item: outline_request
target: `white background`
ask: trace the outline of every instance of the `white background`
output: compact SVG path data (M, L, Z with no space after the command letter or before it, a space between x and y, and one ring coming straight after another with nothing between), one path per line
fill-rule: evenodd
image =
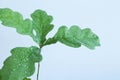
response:
M83 46L80 48L74 48L68 47L60 43L58 43L54 45L48 46L43 48L42 53L43 57L43 61L41 62L40 79L38 80L120 80L120 47L119 49L120 41L120 10L120 1L118 0L0 0L0 8L10 8L13 10L20 12L26 18L31 16L29 16L35 9L40 9L44 10L49 14L53 16L54 16L54 21L52 22L55 26L54 30L48 35L51 36L57 31L58 27L62 25L66 25L70 27L72 25L78 25L82 28L90 27L88 28L90 28L100 37L101 47L99 47L94 50L90 50ZM2 63L10 54L9 50L15 47L20 46L24 47L24 46L28 47L32 45L36 45L30 37L17 34L15 30L15 29L7 27L0 25L0 67L2 67ZM32 76L32 80L36 80L36 73Z

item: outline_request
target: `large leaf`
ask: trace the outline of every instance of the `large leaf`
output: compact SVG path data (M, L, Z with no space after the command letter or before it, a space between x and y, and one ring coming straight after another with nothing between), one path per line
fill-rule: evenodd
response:
M33 20L33 26L36 32L37 32L36 37L39 39L37 40L41 39L41 43L43 44L46 39L46 36L53 28L54 27L53 24L49 24L52 22L53 18L52 16L48 15L47 14L45 11L40 10L36 10L35 12L31 14L31 16Z
M43 44L46 39L46 35L49 34L47 33L53 29L53 25L51 24L49 23L51 23L53 18L52 17L52 16L47 15L47 14L46 12L41 10L36 10L33 14L32 12L31 16L33 20L27 19L23 19L22 15L20 13L13 11L12 10L7 8L2 8L4 9L0 9L0 21L2 21L2 24L8 27L11 27L16 28L17 32L24 35L28 35L32 37L34 41L38 43L39 44Z
M5 60L4 65L0 71L0 80L19 80L28 79L25 77L28 77L32 75L34 73L35 69L35 64L36 62L40 62L42 60L42 56L40 54L40 49L36 47L32 46L33 47L27 47L29 48L23 47L18 47L11 50L12 55Z
M59 41L64 44L68 46L77 48L81 46L82 45L83 45L91 49L94 49L95 47L100 45L98 36L92 32L89 28L81 29L77 26L71 26L69 30L66 26L61 26L58 30L58 31L53 38L48 39L45 44L46 45L50 44L55 43L58 41Z

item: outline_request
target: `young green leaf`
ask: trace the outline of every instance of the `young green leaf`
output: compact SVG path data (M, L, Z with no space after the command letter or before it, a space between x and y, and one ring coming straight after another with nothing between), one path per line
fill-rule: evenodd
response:
M2 21L2 24L8 27L11 27L16 28L17 32L21 34L28 35L32 36L33 35L32 30L33 29L32 26L32 21L28 19L26 19L24 20L21 14L17 12L11 11L13 10L6 8L2 8L4 9L0 9L0 21Z
M37 32L36 37L36 39L37 37L40 42L39 38L40 40L41 38L41 44L43 44L46 39L46 35L53 29L54 25L53 24L49 24L52 22L53 18L52 16L48 15L47 14L45 11L40 10L36 10L35 12L31 14L31 16L33 20L33 26L36 32Z
M42 59L42 57L40 53L40 49L36 47L32 46L33 47L27 47L29 48L23 47L18 47L11 50L12 55L5 60L4 65L0 71L0 80L23 80L25 78L30 76L34 73L35 69L35 64L36 62L40 62ZM27 80L29 80L28 78Z
M44 46L52 44L55 44L58 40L53 37L54 38L48 38L43 45Z
M77 48L81 46L81 44L89 48L90 49L94 49L95 47L100 45L98 36L92 32L89 28L83 29L78 28L80 27L73 25L75 26L71 26L69 30L66 26L61 26L58 30L58 31L52 39L51 37L49 41L49 38L48 41L46 41L45 45L52 44L58 41L60 41L62 43L71 47Z

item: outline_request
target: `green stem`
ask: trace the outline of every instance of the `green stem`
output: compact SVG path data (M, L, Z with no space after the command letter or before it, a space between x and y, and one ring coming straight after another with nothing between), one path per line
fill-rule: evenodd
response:
M37 76L37 80L39 80L39 76L40 66L40 61L38 64Z
M39 76L40 68L40 62L38 62L38 66L36 67L38 67L37 72L37 80L39 80ZM39 45L40 49L40 53L41 55L41 50L43 46L41 45Z

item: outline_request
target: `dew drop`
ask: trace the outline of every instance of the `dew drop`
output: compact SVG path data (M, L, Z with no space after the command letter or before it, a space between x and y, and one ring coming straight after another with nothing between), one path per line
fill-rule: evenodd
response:
M36 37L36 33L37 34L35 30L33 28L33 33Z

